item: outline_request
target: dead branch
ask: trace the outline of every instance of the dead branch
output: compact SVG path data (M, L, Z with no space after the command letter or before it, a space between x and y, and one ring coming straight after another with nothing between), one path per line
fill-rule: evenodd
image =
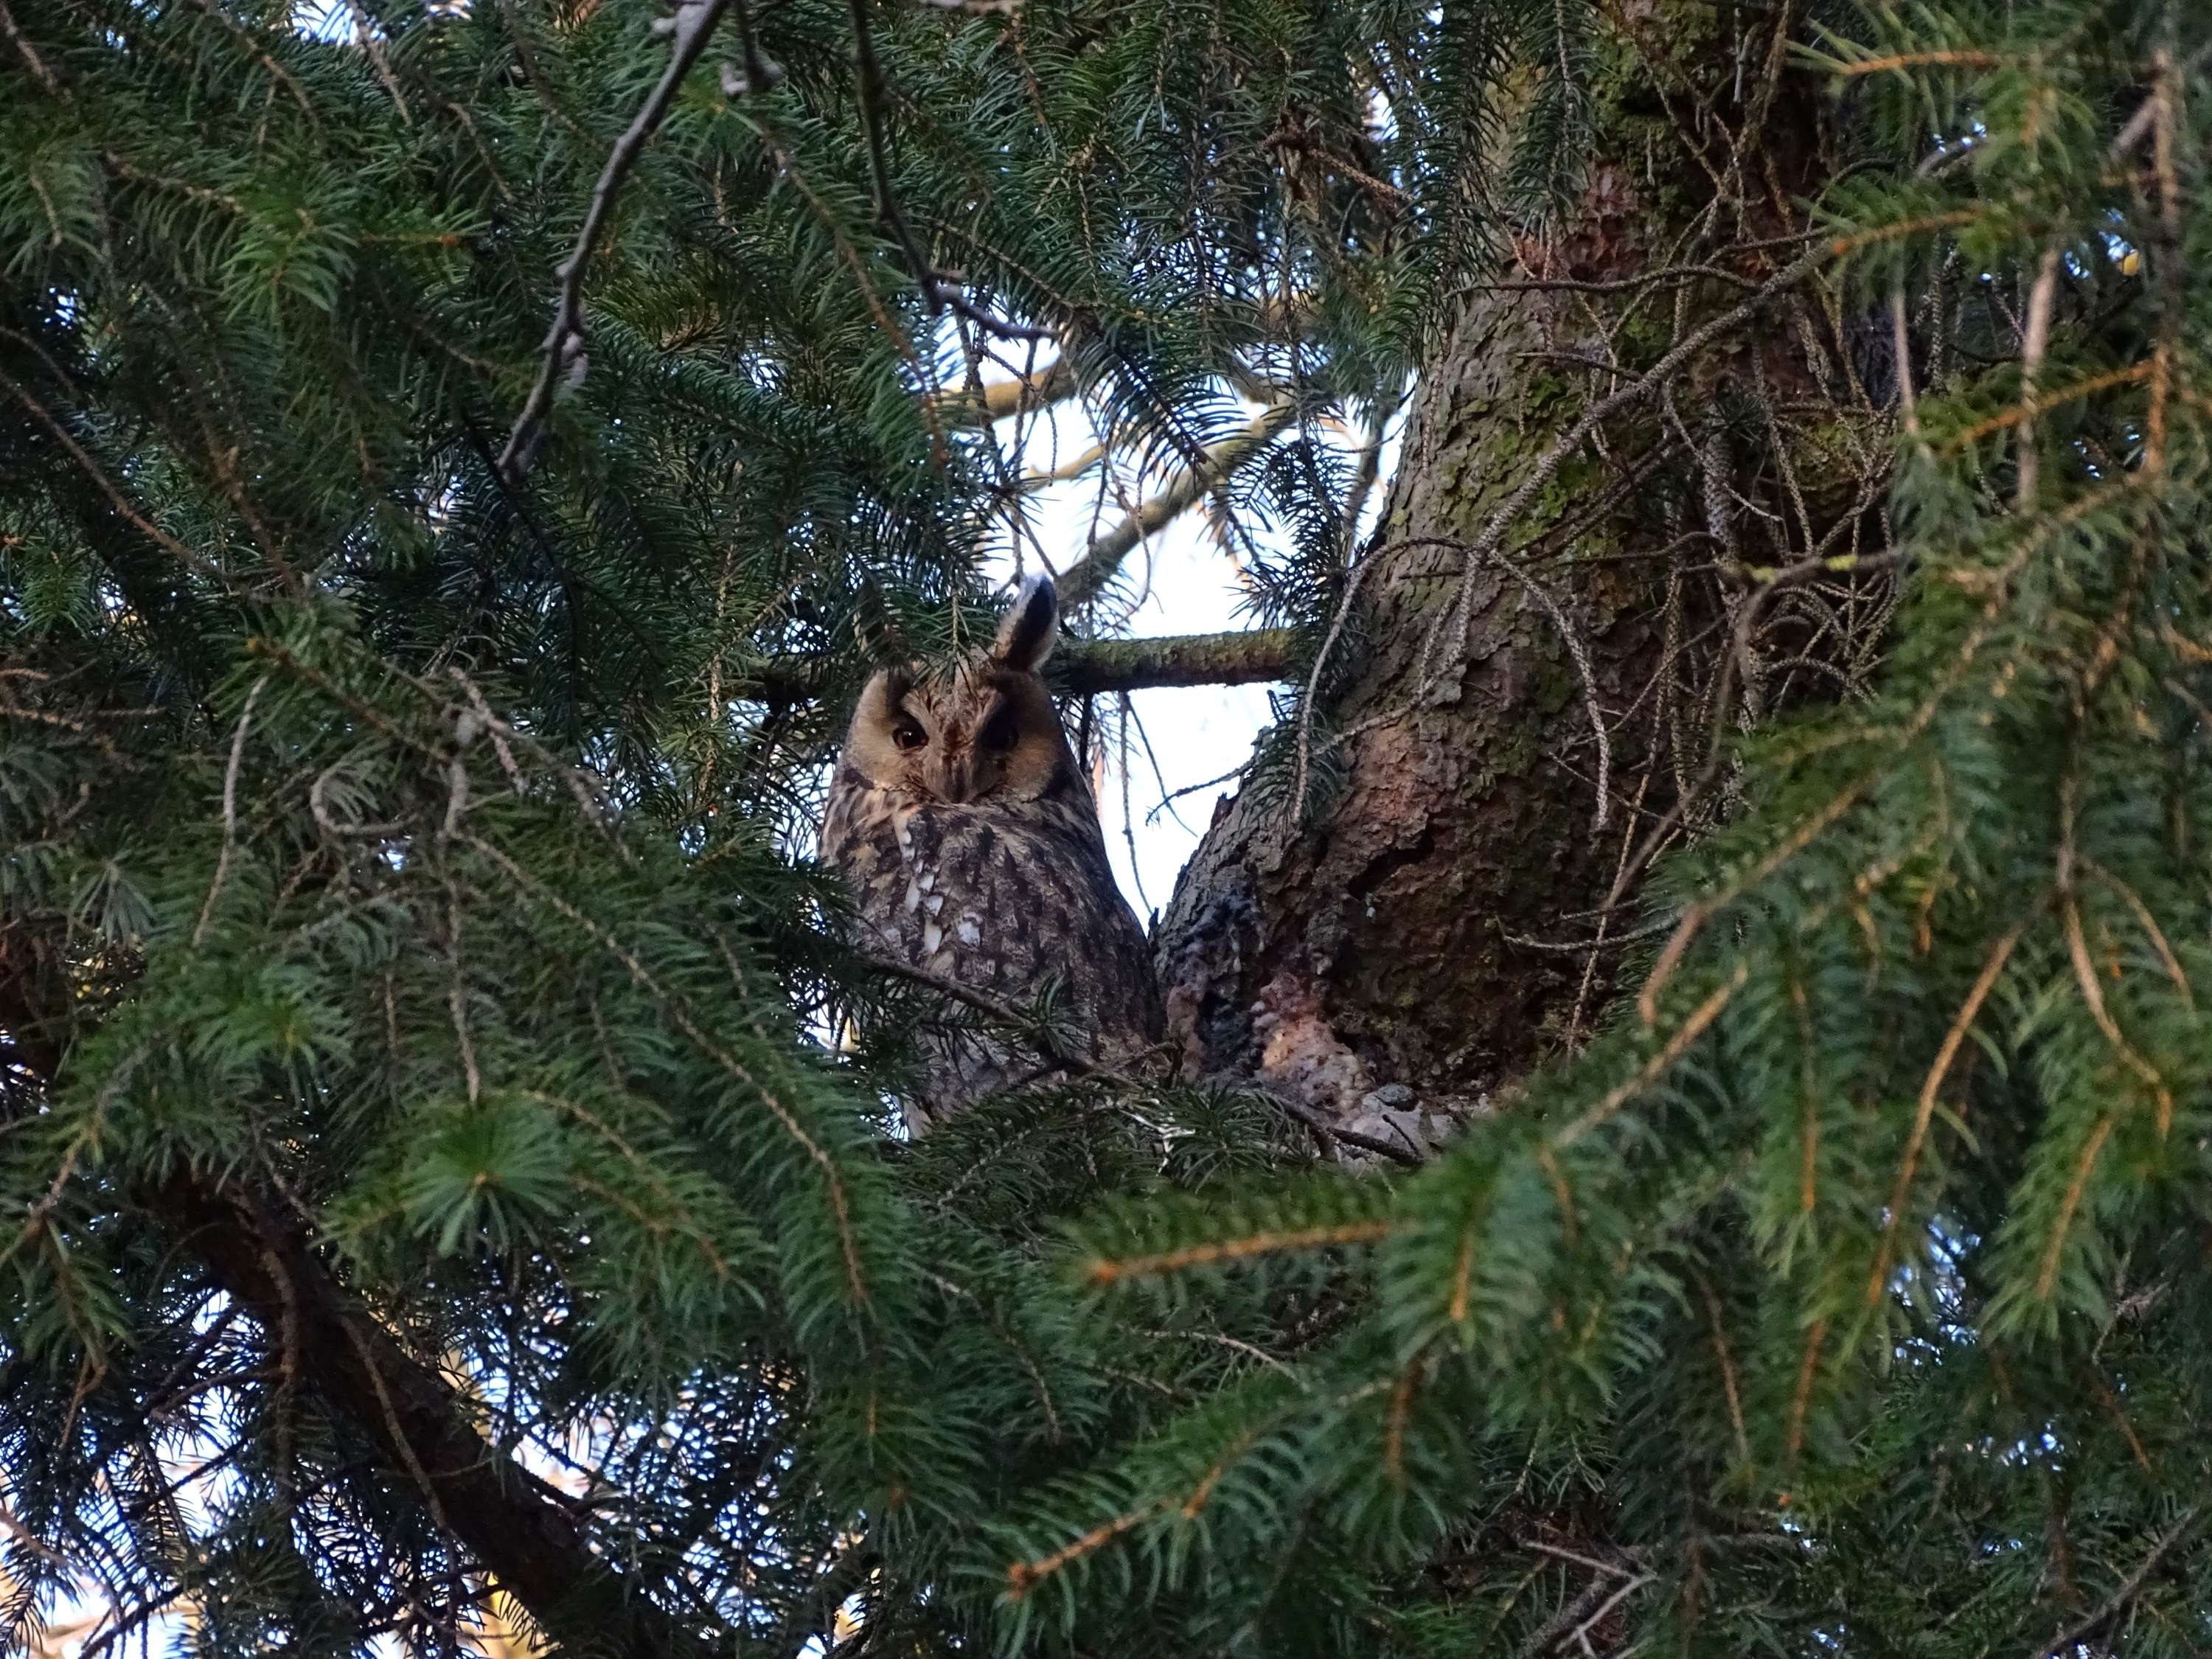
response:
M1128 517L1094 541L1085 557L1056 580L1063 605L1073 608L1095 598L1112 578L1129 553L1148 537L1160 531L1267 447L1289 422L1295 410L1288 399L1279 399L1267 404L1240 430L1205 448L1195 465L1184 467L1161 492L1140 504Z

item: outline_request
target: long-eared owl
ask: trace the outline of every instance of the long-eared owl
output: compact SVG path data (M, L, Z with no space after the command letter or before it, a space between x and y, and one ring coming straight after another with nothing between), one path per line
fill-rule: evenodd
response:
M1117 888L1107 859L1097 808L1039 671L1055 641L1058 603L1049 578L1037 576L1024 585L991 646L936 677L904 665L879 670L862 690L832 781L822 836L822 855L844 875L855 901L860 947L1016 1006L1026 1005L1046 976L1058 978L1063 1006L1085 1033L1093 1061L1121 1060L1158 1042L1164 1021L1152 957L1142 929ZM925 1041L921 1097L908 1104L906 1119L913 1133L1020 1074L1015 1060L988 1036L953 1030Z

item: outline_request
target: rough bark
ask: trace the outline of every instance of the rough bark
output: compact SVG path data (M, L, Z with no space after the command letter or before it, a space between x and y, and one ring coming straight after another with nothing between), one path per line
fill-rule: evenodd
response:
M1316 726L1349 734L1334 757L1341 787L1301 824L1289 821L1280 790L1249 790L1219 810L1162 921L1158 943L1172 1032L1188 1073L1259 1074L1342 1121L1407 1102L1403 1085L1431 1103L1468 1104L1589 1023L1617 953L1535 948L1591 939L1624 857L1694 781L1709 751L1716 675L1699 680L1686 647L1726 635L1737 599L1714 568L1787 559L1866 499L1804 487L1825 426L1801 412L1821 404L1874 412L1850 367L1837 312L1794 295L1722 337L1573 453L1485 554L1505 501L1583 412L1802 256L1804 241L1757 247L1804 228L1800 208L1832 164L1825 96L1784 72L1783 15L1742 23L1753 69L1735 103L1712 10L1660 0L1611 17L1602 41L1597 147L1577 212L1558 228L1516 245L1493 283L1467 300L1421 380L1395 480L1356 593L1368 653ZM1466 648L1424 697L1423 646L1473 558ZM1760 424L1731 405L1753 388L1762 408L1786 410L1784 465L1756 452ZM1602 710L1610 748L1606 828L1596 828L1600 758L1585 690ZM1722 276L1656 277L1683 260L1719 264ZM1618 911L1601 921L1615 945L1637 918ZM1569 635L1586 647L1587 685Z

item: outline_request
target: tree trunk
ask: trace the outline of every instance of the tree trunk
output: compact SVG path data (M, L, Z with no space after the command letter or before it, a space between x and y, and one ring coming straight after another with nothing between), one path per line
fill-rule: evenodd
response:
M1727 798L1726 769L1700 791L1713 726L1796 690L1762 676L1813 624L1770 613L1735 675L1718 672L1745 589L1729 568L1789 564L1856 534L1870 492L1836 486L1834 454L1851 451L1863 484L1880 427L1832 304L1782 291L1601 424L1525 501L1506 508L1563 434L1702 325L1725 317L1804 252L1802 210L1833 166L1826 95L1784 69L1781 14L1753 18L1672 0L1650 0L1601 29L1593 160L1572 214L1510 247L1493 283L1463 302L1421 380L1387 507L1353 585L1367 653L1315 725L1347 734L1334 757L1341 787L1299 824L1275 792L1250 789L1223 805L1182 878L1159 931L1161 970L1186 1074L1256 1075L1346 1122L1419 1097L1426 1106L1460 1110L1590 1025L1632 911L1597 914L1628 854L1688 794L1692 827ZM1718 266L1728 277L1662 276L1668 264ZM1465 621L1464 649L1450 650L1455 604ZM1605 950L1558 949L1603 936Z

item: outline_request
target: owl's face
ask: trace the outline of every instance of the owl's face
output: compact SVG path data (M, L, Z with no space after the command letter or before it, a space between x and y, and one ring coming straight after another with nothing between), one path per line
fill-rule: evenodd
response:
M1075 769L1056 711L1037 670L1049 653L1056 626L1056 598L1048 577L1026 583L991 647L963 663L948 676L927 678L911 666L884 669L873 675L860 696L845 744L840 769L850 769L863 784L920 802L966 805L1026 802L1046 796Z

